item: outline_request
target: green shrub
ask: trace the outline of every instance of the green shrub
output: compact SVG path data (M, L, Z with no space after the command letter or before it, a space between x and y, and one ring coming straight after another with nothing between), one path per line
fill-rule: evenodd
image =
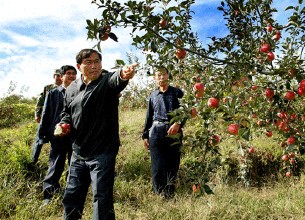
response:
M33 104L21 103L15 103L9 104L5 102L0 102L0 128L11 127L16 125L17 123L22 122L28 121L34 118L34 108L35 108Z

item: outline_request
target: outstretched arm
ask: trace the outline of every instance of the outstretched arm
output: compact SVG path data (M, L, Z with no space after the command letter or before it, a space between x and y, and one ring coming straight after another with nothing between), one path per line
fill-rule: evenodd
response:
M120 77L123 79L128 80L133 78L136 72L136 71L135 67L138 66L138 63L133 63L135 64L132 64L128 66L124 66L120 73Z

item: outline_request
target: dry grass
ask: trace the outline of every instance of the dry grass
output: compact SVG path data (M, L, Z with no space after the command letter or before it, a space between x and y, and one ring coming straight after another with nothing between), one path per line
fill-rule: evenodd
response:
M214 195L197 196L192 193L191 186L183 185L184 181L180 179L175 197L170 201L151 193L150 159L149 154L144 147L141 137L145 115L145 110L136 110L120 113L121 141L122 145L117 158L115 189L115 208L117 220L191 220L250 219L264 219L268 220L281 219L305 219L304 179L302 174L300 179L281 179L277 182L258 188L247 188L236 184L230 185L218 182L213 187ZM20 165L20 161L13 161L5 155L0 155L1 159L0 200L0 219L32 219L44 219L53 220L62 219L63 210L61 203L61 195L56 196L50 205L41 209L42 201L41 182L46 171L47 163L48 147L45 146L39 162L32 172L25 174L25 167L15 168L16 164ZM6 135L6 142L1 141L0 153L4 152L5 144L14 138L25 138L28 133L35 134L35 126L22 127L22 133L19 129L5 130L0 130L0 135ZM91 204L92 198L89 192L83 219L91 219L92 208ZM15 152L29 156L30 152L29 146L18 144L20 148L25 147L22 151ZM264 143L256 140L256 144ZM10 158L15 153L10 152ZM60 181L65 184L64 178ZM13 149L18 148L13 144Z

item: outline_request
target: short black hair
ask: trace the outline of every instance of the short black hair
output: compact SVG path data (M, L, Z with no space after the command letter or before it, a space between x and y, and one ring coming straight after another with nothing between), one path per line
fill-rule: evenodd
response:
M100 60L102 60L102 56L101 53L100 53L97 51L93 49L82 49L76 56L76 62L77 64L81 64L83 60L84 59L88 58L92 55L91 54L95 53L98 54Z
M164 66L157 66L155 67L154 68L154 72L160 71L164 71L164 69L169 76L170 79L171 75L168 69Z
M66 71L70 70L74 70L77 75L77 71L75 67L70 65L65 65L61 67L60 70L61 75L65 75Z

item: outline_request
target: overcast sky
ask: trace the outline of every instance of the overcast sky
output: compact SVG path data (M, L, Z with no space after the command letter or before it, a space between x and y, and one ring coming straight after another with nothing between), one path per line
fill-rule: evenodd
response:
M87 40L86 19L92 19L100 16L100 12L95 4L91 4L91 0L54 0L50 1L32 0L16 1L0 0L0 97L3 97L7 92L11 80L17 84L16 93L20 94L22 86L29 88L23 95L27 97L37 96L41 91L44 85L52 83L52 76L55 68L59 68L63 65L71 65L75 66L75 56L77 52L84 48L91 48L98 42ZM195 12L194 19L191 24L195 31L198 31L202 42L206 41L208 37L214 35L219 36L225 34L224 20L221 13L216 10L221 1L217 0L197 0L193 8ZM102 43L103 57L103 68L108 69L114 66L114 60L119 59L126 60L126 53L131 52L140 56L141 52L131 47L131 39L129 33L123 29L121 30L113 30L119 38L119 43L115 42L110 39ZM294 4L298 0L275 0L276 4L286 7L290 4Z

